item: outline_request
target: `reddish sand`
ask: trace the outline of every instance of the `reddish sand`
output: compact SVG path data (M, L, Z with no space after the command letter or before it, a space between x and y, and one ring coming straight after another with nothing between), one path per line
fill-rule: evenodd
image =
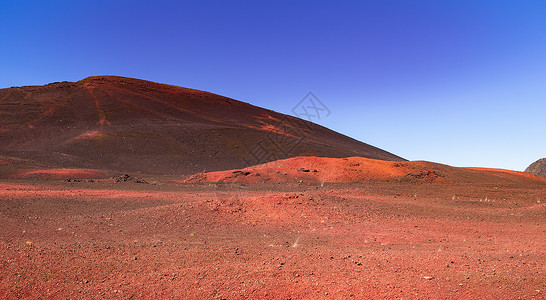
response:
M133 183L81 183L54 181L39 185L20 180L0 183L0 299L34 298L86 298L289 299L403 298L408 299L543 299L546 288L546 242L544 238L546 183L522 178L520 182L419 184L414 182L375 181L350 184L239 183L146 185Z
M357 182L365 180L383 180L403 177L416 170L411 163L400 163L369 159L360 157L342 158L306 157L298 157L289 159L276 161L243 169L213 172L199 173L189 178L184 182L213 182L226 181L249 182L296 182L300 181L309 182Z
M498 174L496 175L505 174L513 175L517 176L521 176L536 180L546 180L546 178L542 177L536 175L523 172L516 171L503 169L486 168L470 167L469 167L465 169L484 171L496 173Z
M19 178L38 177L42 179L98 179L107 178L106 173L98 170L82 169L34 169L30 170L26 170L20 171L12 175L15 178Z

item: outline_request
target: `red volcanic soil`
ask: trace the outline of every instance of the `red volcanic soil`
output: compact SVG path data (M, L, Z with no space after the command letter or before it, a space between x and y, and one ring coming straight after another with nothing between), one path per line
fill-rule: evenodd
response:
M23 159L7 156L2 156L3 160L0 160L0 178L9 179L29 179L38 180L79 179L103 179L111 177L113 173L106 171L92 169L58 168L38 163L33 160Z
M544 180L546 179L537 175L531 174L524 172L515 171L511 170L499 169L486 168L468 167L470 168L465 168L468 169L482 171L488 172L492 172L497 174L497 176L501 176L501 174L505 174L509 176L518 176L525 177L530 179L539 180Z
M97 179L106 178L109 176L103 172L98 170L80 169L43 169L39 170L28 170L20 171L12 175L15 178L27 178L34 177L32 178L51 179Z
M326 184L264 183L173 184L97 183L46 181L42 184L20 180L0 182L0 298L137 298L300 299L393 298L416 299L516 299L543 299L546 288L546 240L544 236L546 217L546 182L526 179L522 181L499 181L495 183L418 183L406 181L364 181L360 183Z
M537 181L546 182L544 178L525 173L507 170L476 168L456 168L445 165L422 161L406 162L394 162L357 157L343 158L303 157L296 157L272 162L237 170L233 170L213 172L200 172L181 182L239 182L243 183L272 182L309 182L313 183L336 182L348 183L355 182L363 182L372 180L387 181L432 182L438 183L461 182L486 182L495 183L502 182Z
M31 86L0 89L0 155L20 158L53 168L96 169L133 173L167 175L188 175L204 170L223 170L243 167L282 158L307 155L334 157L359 156L385 160L400 161L404 159L388 152L355 140L316 124L212 93L136 79L112 76L95 76L76 82L63 82L40 86ZM294 99L295 106L299 99Z
M543 298L546 290L546 242L544 238L546 217L546 179L506 170L457 168L426 162L390 162L354 157L342 159L311 157L297 157L233 171L199 173L183 183L163 181L152 185L129 182L66 182L51 180L4 180L0 182L0 276L0 298L207 298L230 299L257 298L276 299L301 298L336 299L355 298L454 299ZM46 170L53 175L62 171Z
M523 173L504 170L453 167L429 162L409 162L387 152L349 138L320 126L210 93L128 78L103 76L39 87L25 87L0 90L0 293L0 299L41 298L56 299L62 298L299 299L395 298L414 299L545 299L546 286L546 179ZM248 167L255 145L267 153L265 163ZM123 175L112 180L61 180L106 178L121 171L140 176Z
M407 162L403 163L369 159L360 157L340 158L308 157L297 157L288 159L271 162L238 170L232 170L213 172L204 172L196 174L184 181L187 182L224 182L228 181L247 182L296 182L300 181L311 182L357 182L365 180L383 180L401 178L415 171L422 171L426 169L415 167L413 162ZM441 177L434 173L429 174L423 174L423 179L427 178L432 181L441 180Z

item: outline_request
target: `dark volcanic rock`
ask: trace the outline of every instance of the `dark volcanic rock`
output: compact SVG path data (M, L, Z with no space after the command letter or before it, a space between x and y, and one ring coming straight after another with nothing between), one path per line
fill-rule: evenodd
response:
M546 158L542 158L535 162L530 165L525 171L527 173L528 173L544 177L546 177Z

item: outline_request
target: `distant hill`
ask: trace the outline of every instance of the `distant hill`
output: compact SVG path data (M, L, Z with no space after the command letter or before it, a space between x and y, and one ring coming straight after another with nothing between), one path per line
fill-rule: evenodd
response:
M392 161L404 161L403 158L313 123L208 92L136 79L112 76L95 76L76 82L62 82L39 86L14 87L0 90L0 156L5 162L1 167L7 168L9 162L24 161L24 165L38 165L44 168L78 168L151 174L181 175L199 172L241 168L261 163L298 156L350 157L355 156Z
M248 183L265 182L311 182L315 183L334 182L361 182L378 181L428 183L473 183L502 184L507 183L534 184L546 185L546 179L535 175L509 170L481 168L460 168L424 161L396 162L377 160L359 157L339 158L311 157L296 157L249 167L244 169L197 173L180 182Z
M542 158L531 164L525 171L525 172L544 177L546 177L546 158Z

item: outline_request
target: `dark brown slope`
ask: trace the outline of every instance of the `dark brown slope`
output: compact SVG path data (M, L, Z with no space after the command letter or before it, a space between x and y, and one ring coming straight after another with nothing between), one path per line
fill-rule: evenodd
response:
M528 173L543 177L546 177L546 158L542 158L531 164L525 171L527 173Z
M0 90L0 155L30 160L51 167L76 168L89 168L116 171L180 175L206 170L218 170L238 168L283 158L305 155L336 157L359 156L381 160L402 161L400 157L315 124L299 119L211 93L136 79L110 76L97 76L74 82L53 83L43 86L14 87Z

